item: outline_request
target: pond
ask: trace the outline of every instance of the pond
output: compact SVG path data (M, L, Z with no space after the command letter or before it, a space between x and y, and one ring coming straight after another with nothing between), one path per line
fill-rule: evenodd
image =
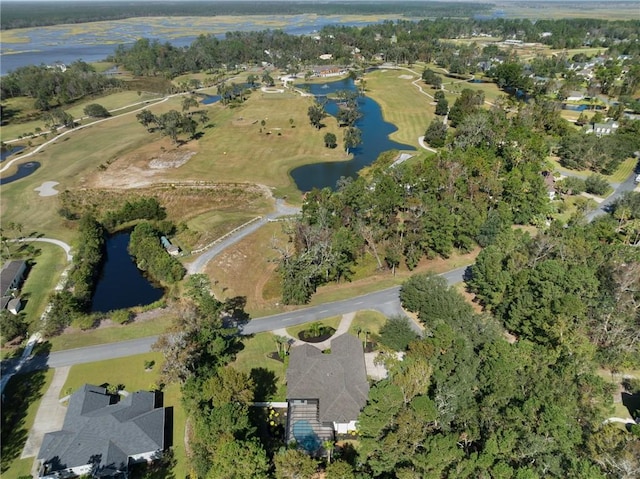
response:
M203 98L200 102L202 104L209 105L207 104L212 104L217 102L221 99L221 95L202 95L202 99Z
M316 188L335 188L337 181L342 177L355 177L358 171L374 162L381 153L392 149L403 150L416 150L413 146L395 142L389 139L389 135L397 130L394 125L385 121L379 104L370 98L366 97L359 97L358 102L362 116L356 123L356 127L361 130L362 143L357 147L352 149L353 159L342 162L330 162L310 164L295 169L290 173L299 190L304 192ZM324 84L305 84L297 86L321 98L335 93L341 90L357 90L352 79L345 79ZM336 100L328 100L325 106L327 113L335 116L338 111L338 105ZM337 136L338 148L342 148L342 130Z
M136 266L133 259L129 254L127 249L130 237L130 232L123 232L108 237L106 243L106 254L102 272L97 284L92 300L91 312L102 312L150 304L162 298L165 290L152 284Z
M28 176L37 170L41 165L39 162L31 161L33 162L27 162L19 165L17 172L10 176L0 179L0 185L5 185L13 182Z
M586 110L589 106L584 104L578 105L576 105L563 103L562 106L563 109L571 111L577 111L581 112Z
M9 147L4 147L0 149L0 162L3 162L10 156L24 150L25 146L17 146L13 147L11 146L7 146Z

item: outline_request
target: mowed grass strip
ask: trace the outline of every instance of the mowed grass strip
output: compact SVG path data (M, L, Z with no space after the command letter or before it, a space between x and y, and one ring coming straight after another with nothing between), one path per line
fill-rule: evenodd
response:
M362 311L358 311L354 319L351 324L348 332L354 336L364 338L363 331L367 331L372 334L377 335L379 334L380 330L387 322L387 317L378 311L368 310L364 310Z
M384 119L396 126L398 130L391 134L390 138L395 141L412 145L419 149L418 137L422 136L430 123L435 117L435 108L432 104L433 99L421 93L412 81L420 77L405 70L377 70L365 75L366 87L366 95L376 101L381 107ZM433 96L433 93L428 85L421 83L423 90ZM411 75L412 79L400 78Z
M612 175L602 175L609 183L622 183L634 172L638 161L636 158L628 158L623 161ZM547 160L556 172L557 171L562 174L581 177L583 180L596 173L589 170L573 170L563 167L560 163L559 158L555 156L550 156Z
M154 352L127 357L72 366L67 379L62 389L62 396L70 394L85 384L101 385L106 383L113 385L124 385L127 392L133 392L141 390L150 390L159 384L161 367L164 361L162 354L158 352ZM163 388L163 405L173 409L173 450L176 461L172 477L180 478L187 477L190 467L186 460L185 443L185 435L186 415L181 402L181 395L179 385L171 384ZM149 372L144 369L145 361L156 361L153 367Z
M170 312L160 313L155 319L146 320L123 325L113 324L107 324L96 329L84 331L73 329L69 329L59 336L48 338L48 341L51 345L51 351L57 351L123 341L162 334L172 323L175 318L174 313Z
M24 307L24 313L31 332L39 330L41 326L40 322L40 318L48 303L48 300L60 278L61 274L67 265L66 255L60 247L50 244L36 242L32 243L39 252L33 259L33 264L21 290L21 297L26 301Z
M34 458L19 459L27 439L29 431L33 425L41 399L50 385L53 377L53 369L14 376L8 383L3 395L4 398L1 411L2 419L2 441L0 459L0 472L3 478L16 478L29 476Z

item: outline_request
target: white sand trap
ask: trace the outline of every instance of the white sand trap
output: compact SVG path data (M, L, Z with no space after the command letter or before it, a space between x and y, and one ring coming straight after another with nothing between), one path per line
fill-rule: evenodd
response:
M58 195L56 194L60 193L54 187L59 184L59 182L53 181L46 181L40 186L34 189L34 190L39 192L39 196L45 197Z
M413 78L413 76L409 75L400 75L398 78L406 80L412 80Z

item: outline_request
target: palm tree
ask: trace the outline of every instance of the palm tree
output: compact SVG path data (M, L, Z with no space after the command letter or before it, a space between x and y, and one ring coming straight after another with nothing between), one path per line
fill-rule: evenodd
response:
M310 324L308 330L312 337L317 337L321 335L322 331L322 327L321 323L316 321Z
M286 336L275 335L274 337L275 343L276 341L278 355L281 359L285 359L284 358L288 352L288 347L287 349L285 345L289 345L289 340Z
M322 446L325 451L327 454L327 460L329 464L331 463L331 459L332 453L334 449L334 442L331 440L327 440L323 442Z

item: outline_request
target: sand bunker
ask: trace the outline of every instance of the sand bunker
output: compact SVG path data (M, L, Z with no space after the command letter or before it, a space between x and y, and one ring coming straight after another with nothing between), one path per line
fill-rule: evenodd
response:
M406 80L412 80L413 78L413 76L409 75L400 75L398 78Z
M54 187L59 184L59 182L53 181L47 181L42 183L42 185L34 189L34 190L39 192L39 196L45 197L58 195L56 194L60 193Z

